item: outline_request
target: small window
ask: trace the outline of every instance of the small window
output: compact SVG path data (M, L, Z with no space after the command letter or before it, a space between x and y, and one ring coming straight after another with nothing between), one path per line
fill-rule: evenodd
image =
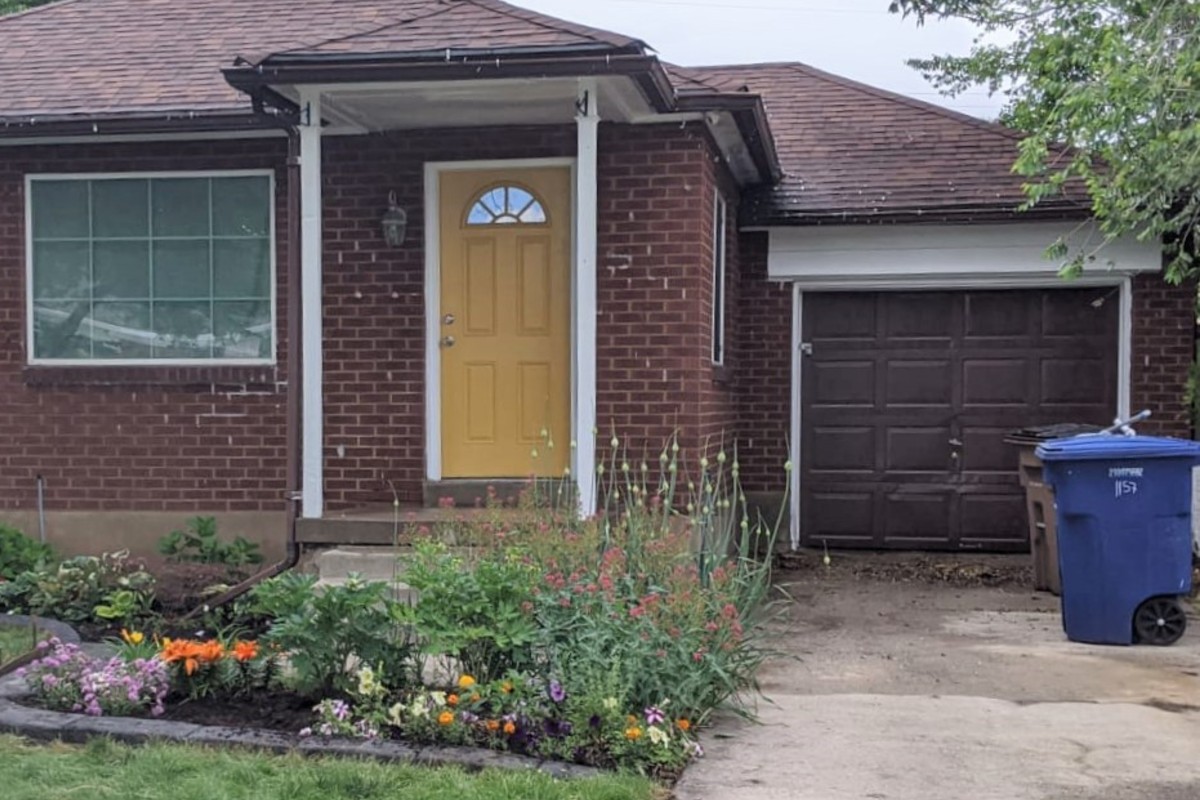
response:
M715 198L712 251L713 255L712 328L712 360L715 365L723 365L725 357L725 322L727 234L727 204L718 191Z
M488 189L473 203L467 217L467 225L474 226L501 224L546 224L547 217L543 204L529 191L518 186L506 185Z
M30 177L28 192L31 362L36 363L108 363L229 362L268 363L274 359L273 187L270 173L76 178Z

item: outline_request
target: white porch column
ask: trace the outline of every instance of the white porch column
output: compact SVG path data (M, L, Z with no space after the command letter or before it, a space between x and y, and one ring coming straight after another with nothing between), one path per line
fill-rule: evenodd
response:
M300 92L301 122L300 126L301 236L302 348L302 518L320 518L323 514L323 393L322 273L321 110L320 92L303 87Z
M577 155L574 238L575 246L573 337L575 383L573 395L574 440L576 444L572 468L579 487L581 511L585 517L596 511L595 441L597 382L597 323L598 127L599 123L597 81L593 79L580 79L577 103Z

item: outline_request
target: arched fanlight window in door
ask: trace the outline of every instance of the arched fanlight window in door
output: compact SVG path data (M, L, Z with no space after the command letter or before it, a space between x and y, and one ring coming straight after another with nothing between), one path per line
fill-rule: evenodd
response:
M514 185L502 185L486 189L472 204L467 215L467 226L478 226L500 224L522 224L535 225L547 223L548 219L544 204L528 190Z

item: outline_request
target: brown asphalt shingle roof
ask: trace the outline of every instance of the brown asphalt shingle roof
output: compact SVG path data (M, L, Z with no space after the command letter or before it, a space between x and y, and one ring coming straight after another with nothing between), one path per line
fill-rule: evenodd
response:
M65 0L0 20L0 126L42 120L146 115L247 114L249 100L227 84L221 71L240 57L254 64L274 58L323 59L350 55L411 57L453 51L598 48L639 50L645 46L637 39L559 20L495 0ZM784 175L781 183L749 192L743 204L745 223L759 225L899 219L976 219L1006 213L1023 202L1022 180L1011 173L1019 135L997 125L793 63L689 68L663 64L680 96L746 92L763 96ZM1078 199L1042 205L1051 212L1079 215L1087 210Z
M477 49L583 45L625 47L641 44L632 38L562 21L492 0L65 0L30 11L0 18L0 119L111 115L176 111L219 112L248 110L248 99L227 84L220 70L240 56L255 60L274 54L361 52L399 54L454 48Z
M1008 128L795 63L672 69L693 82L690 91L753 92L763 96L785 177L780 184L753 192L744 203L746 223L756 225L900 219L981 219L1016 208L1026 199L1021 190L1023 179L1011 172L1021 135ZM1041 214L1086 215L1086 204L1079 194L1039 205Z

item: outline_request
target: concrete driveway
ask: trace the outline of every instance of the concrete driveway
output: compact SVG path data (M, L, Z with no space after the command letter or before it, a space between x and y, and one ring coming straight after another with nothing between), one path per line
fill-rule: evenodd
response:
M726 719L704 741L708 756L690 768L676 790L679 800L1110 800L1200 800L1200 619L1174 648L1100 647L1068 643L1062 633L1056 598L1023 589L1018 583L996 587L935 585L907 574L900 583L859 568L875 557L835 557L834 567L783 574L781 582L794 598L783 619L770 630L786 655L772 660L759 675L766 699L758 703L759 724ZM1002 572L1026 560L988 559Z

